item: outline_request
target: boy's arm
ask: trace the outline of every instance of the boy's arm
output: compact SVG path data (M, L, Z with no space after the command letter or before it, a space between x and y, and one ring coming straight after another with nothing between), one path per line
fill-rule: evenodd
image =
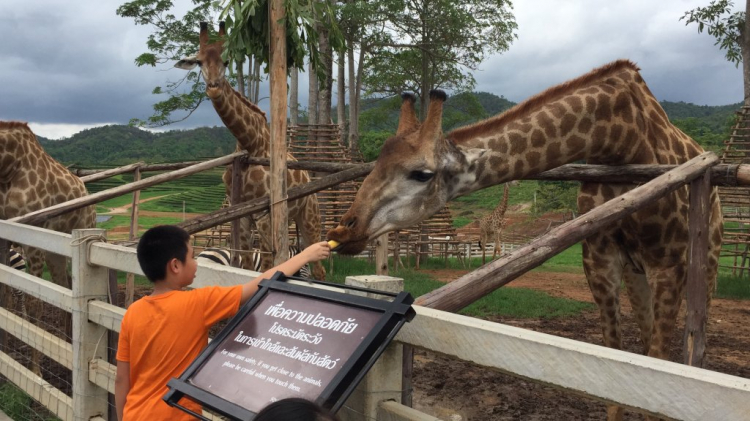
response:
M118 421L122 421L127 395L130 389L130 363L117 360L117 371L115 381L115 401Z
M270 269L260 275L251 281L243 285L242 294L240 305L244 304L249 298L253 296L258 289L258 285L261 280L270 278L274 274L279 271L283 272L286 276L290 276L294 274L307 264L325 259L330 255L330 247L327 242L324 241L314 244L308 247L298 254L277 266Z

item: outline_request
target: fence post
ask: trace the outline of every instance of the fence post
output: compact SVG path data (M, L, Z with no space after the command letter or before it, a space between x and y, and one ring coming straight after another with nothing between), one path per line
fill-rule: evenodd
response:
M107 302L108 282L108 268L88 265L88 249L91 243L87 238L97 241L105 235L105 230L99 229L73 230L72 265L72 300L73 304L72 325L73 362L72 373L72 390L73 412L75 420L88 420L97 415L106 419L108 407L108 392L89 381L89 362L95 358L105 359L108 347L107 338L108 329L88 321L88 301L97 299Z
M402 360L403 351L401 344L391 343L358 386L337 414L342 421L377 420L378 404L383 401L401 402ZM348 276L344 282L349 285L391 292L399 292L403 290L403 279L388 276L371 275L367 276ZM352 294L361 294L376 298L383 297L376 294L366 294L356 291L351 291Z

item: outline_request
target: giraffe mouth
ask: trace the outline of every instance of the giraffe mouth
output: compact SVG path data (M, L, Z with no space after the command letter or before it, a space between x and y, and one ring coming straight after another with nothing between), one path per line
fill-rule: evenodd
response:
M329 231L327 235L327 240L333 240L339 243L339 244L331 250L344 255L355 255L360 253L365 250L368 242L368 238L358 239L353 235L352 231L340 226Z

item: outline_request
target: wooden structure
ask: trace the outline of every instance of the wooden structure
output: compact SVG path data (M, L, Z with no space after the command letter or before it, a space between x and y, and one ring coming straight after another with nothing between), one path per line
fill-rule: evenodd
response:
M724 235L722 251L722 255L731 257L733 262L731 269L733 273L741 276L746 273L750 275L750 186L725 186L718 188L724 216ZM729 139L723 143L726 145L721 157L721 162L725 164L741 164L750 163L750 107L744 105L737 113L737 120L731 131Z
M448 313L440 310L462 308L484 294L532 268L592 231L649 203L687 183L691 184L691 237L695 241L693 249L700 250L705 232L705 210L710 182L722 183L730 173L735 175L732 183L750 185L750 168L712 167L719 158L704 154L662 176L555 229L526 248L494 262L440 289L418 298L416 308L418 317L404 327L374 373L391 373L386 379L371 376L361 383L358 391L339 414L346 421L352 416L381 420L429 420L433 418L393 401L394 393L386 395L382 391L399 392L400 344L423 348L564 389L602 401L639 409L645 413L672 419L699 420L707 419L744 420L750 412L750 386L745 379L661 360ZM125 310L108 303L106 268L142 275L133 248L83 238L98 238L102 230L80 230L68 235L9 221L0 221L0 231L4 239L51 251L73 259L73 288L67 289L6 267L0 267L0 282L75 314L73 342L68 343L0 308L0 327L73 371L72 394L68 395L34 374L4 352L0 352L0 373L63 420L84 419L104 420L107 409L106 393L114 390L114 365L106 357L105 333L118 330ZM700 269L705 263L694 255L690 260L688 283L687 357L695 365L700 355L700 329L705 323L705 316L696 305L706 301L700 294ZM241 269L211 265L199 269L194 286L233 285L246 281L250 273ZM184 225L196 229L204 225L268 207L270 201L266 198L257 202L231 206L205 220L192 221ZM357 178L372 167L365 165L344 171L345 175L333 175L289 191L290 198L325 186L324 180Z

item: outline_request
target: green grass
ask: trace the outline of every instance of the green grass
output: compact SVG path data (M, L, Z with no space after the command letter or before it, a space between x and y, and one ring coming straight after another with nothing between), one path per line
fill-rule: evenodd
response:
M560 298L552 297L543 292L522 288L499 288L458 313L474 317L487 317L495 315L518 318L552 318L572 316L594 308L593 304ZM326 267L329 272L328 280L332 282L343 283L346 277L374 273L375 269L374 264L365 259L335 255L333 264L334 270L330 274L330 266L325 262ZM405 289L415 298L441 287L445 284L432 278L429 274L411 269L400 269L396 271L391 271L389 275L404 279ZM446 267L443 259L431 258L421 264L421 269L442 269ZM463 267L454 259L449 259L449 268L459 269Z
M503 196L503 185L495 185L457 198L451 201L449 207L454 218L453 223L454 227L459 228L464 226L474 221L483 215L494 210ZM533 180L523 180L514 186L510 186L508 204L511 206L522 203L533 203L534 195L538 182Z
M138 220L139 226L139 230L142 231L157 225L176 224L183 221L181 218L169 217L139 217ZM108 221L97 224L97 228L108 230L118 227L129 226L131 219L129 215L113 215Z
M721 271L717 279L717 289L713 297L736 299L750 299L750 279L746 276L740 277Z
M42 421L48 421L59 420L38 405L32 405L33 401L31 397L11 383L5 383L0 386L0 410L13 420Z

